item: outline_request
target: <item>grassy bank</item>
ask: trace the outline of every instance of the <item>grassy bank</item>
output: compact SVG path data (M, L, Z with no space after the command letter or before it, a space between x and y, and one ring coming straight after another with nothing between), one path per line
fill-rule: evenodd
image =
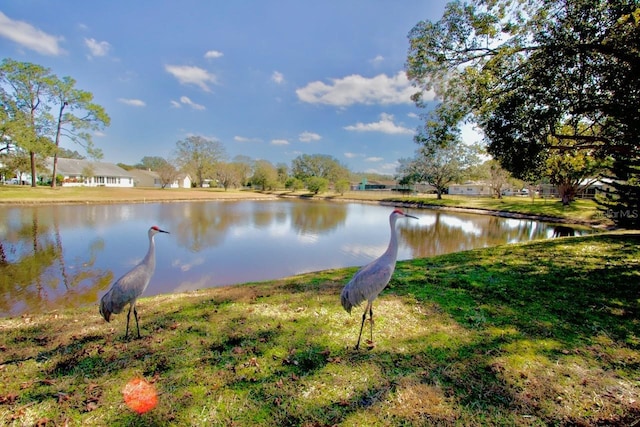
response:
M0 185L0 203L11 204L67 203L102 203L155 202L208 200L231 199L253 199L274 198L274 196L257 192L232 190L226 191L219 189L202 188L186 189L166 189L141 187L129 188L85 187L60 187L53 189L49 187L35 187L11 185Z
M97 307L0 320L0 419L8 425L191 425L280 426L511 425L630 425L640 418L640 309L638 287L640 280L640 233L605 233L596 235L503 246L399 263L391 284L375 303L374 349L353 351L360 322L360 309L348 316L339 305L339 291L356 269L325 271L276 281L147 298L139 302L143 339L123 341L126 316L120 313L109 325L98 316ZM140 416L126 407L121 392L129 379L140 376L153 383L159 394L157 407Z

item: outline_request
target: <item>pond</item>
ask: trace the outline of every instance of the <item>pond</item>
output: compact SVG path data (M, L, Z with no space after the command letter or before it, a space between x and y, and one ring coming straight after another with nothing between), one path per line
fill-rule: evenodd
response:
M354 203L290 200L286 201L219 201L134 204L18 206L0 206L0 317L4 317L95 304L113 282L143 258L148 248L147 229L154 224L171 233L156 235L156 271L144 296L187 291L204 288L280 278L308 272L366 264L384 251L388 243L390 231L388 217L393 207ZM398 260L411 259L477 248L553 237L555 233L586 234L594 231L587 228L571 228L537 221L419 209L405 209L420 220L402 219L398 221L399 243Z

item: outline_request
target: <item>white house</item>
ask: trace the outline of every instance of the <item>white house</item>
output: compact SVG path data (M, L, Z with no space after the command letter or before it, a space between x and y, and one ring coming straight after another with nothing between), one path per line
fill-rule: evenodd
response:
M162 181L158 173L154 171L138 169L135 169L128 171L134 178L134 185L137 187L153 187L162 188ZM166 188L191 188L192 182L190 176L181 172L173 182L166 186Z
M100 186L109 187L134 187L134 177L125 170L114 164L110 163L85 160L62 158L58 158L56 171L56 175L63 176L62 186L85 186L96 187ZM49 171L53 171L53 158L47 158L46 163Z
M450 184L448 191L450 195L456 195L479 196L491 196L492 194L491 188L489 184L480 182L468 182L461 184Z

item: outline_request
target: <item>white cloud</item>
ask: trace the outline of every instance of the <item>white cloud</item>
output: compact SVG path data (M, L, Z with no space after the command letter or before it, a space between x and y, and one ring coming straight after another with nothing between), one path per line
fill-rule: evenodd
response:
M234 136L234 140L237 142L261 142L263 141L259 138L251 138L239 136Z
M206 92L210 92L211 90L207 83L217 84L217 77L203 69L195 66L166 65L165 70L174 76L182 84L192 84L199 87Z
M373 168L368 168L363 172L370 173L374 173L382 175L394 175L397 171L399 164L398 162L392 162L390 163L385 163L377 165Z
M215 50L210 50L205 53L204 58L209 59L214 59L219 58L223 56L223 53L219 51Z
M409 117L415 119L419 118L418 114L411 112L406 115Z
M374 64L378 64L384 61L384 57L382 55L378 55L370 61Z
M339 79L331 79L331 85L318 81L308 83L305 87L297 89L296 93L301 101L313 104L323 104L344 107L356 104L372 105L377 104L387 105L392 104L412 104L411 95L417 90L411 86L403 70L390 77L385 74L381 74L372 78L368 78L358 75L352 75Z
M136 107L143 107L147 105L144 101L137 99L131 99L119 98L118 101L127 105L133 106Z
M177 108L181 108L182 106L178 101L172 100L170 102L172 106L172 107Z
M273 139L272 141L271 139L271 144L274 145L289 145L289 141L285 139Z
M185 96L181 96L180 98L180 102L185 105L187 105L196 110L205 110L206 108L202 105L195 103L189 98Z
M6 16L4 13L0 12L0 36L8 39L24 47L35 51L44 55L58 56L66 52L59 46L59 41L65 40L63 38L50 35L36 28L30 24L22 21L13 20Z
M110 48L111 47L109 43L105 41L99 42L93 38L89 38L84 40L85 44L89 49L91 53L90 57L91 56L96 57L106 56Z
M278 84L282 84L284 81L284 75L281 73L277 71L274 71L271 77L271 80Z
M354 125L351 125L344 127L345 130L361 132L379 132L389 134L404 134L408 135L414 133L414 130L395 124L393 120L394 116L390 114L382 113L380 116L380 121L372 123L366 123L359 122Z
M388 163L381 165L381 170L385 171L385 173L394 172L395 172L399 164L398 162L394 162L392 163Z
M384 158L380 157L369 157L364 160L367 162L379 162L384 160Z
M299 136L299 141L304 142L320 141L321 137L319 134L306 131L302 132Z
M353 158L360 157L363 155L361 154L350 152L346 152L345 151L344 156L348 158Z

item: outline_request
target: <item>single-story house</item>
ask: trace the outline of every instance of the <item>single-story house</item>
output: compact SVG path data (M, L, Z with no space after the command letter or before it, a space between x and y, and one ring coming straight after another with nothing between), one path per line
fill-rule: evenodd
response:
M491 186L489 184L481 182L467 182L462 184L451 184L448 190L448 194L453 195L483 196L491 196L492 194Z
M361 182L357 183L351 183L351 190L355 191L360 190L391 190L397 188L397 183L394 181L370 181L365 178Z
M110 187L134 187L134 178L127 171L112 163L85 160L62 158L58 158L57 162L56 175L62 176L62 186L86 186L95 187L99 186ZM46 158L46 164L49 171L53 171L53 158Z
M133 169L128 171L134 178L134 185L137 187L153 187L162 188L162 181L158 173L150 170ZM171 184L166 186L166 188L191 188L192 182L190 176L181 172Z

